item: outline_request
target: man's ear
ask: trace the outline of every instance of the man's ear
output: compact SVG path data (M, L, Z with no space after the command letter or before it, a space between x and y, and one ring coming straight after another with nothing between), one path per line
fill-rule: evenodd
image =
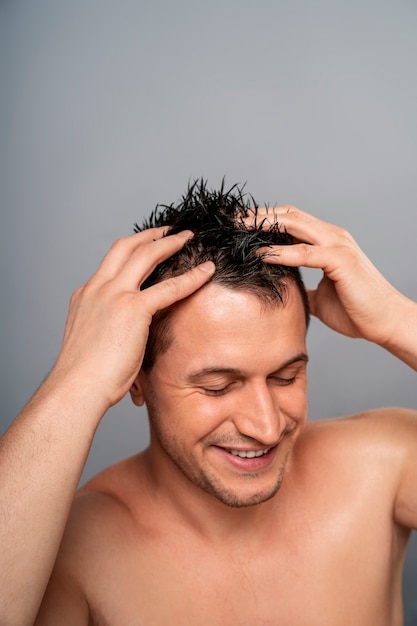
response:
M141 371L137 376L130 389L131 398L134 404L138 406L142 406L145 402L142 384L141 379Z

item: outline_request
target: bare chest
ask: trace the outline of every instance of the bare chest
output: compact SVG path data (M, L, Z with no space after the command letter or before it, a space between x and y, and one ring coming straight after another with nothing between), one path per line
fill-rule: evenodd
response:
M327 445L312 454L310 449L307 463L305 449L295 471L288 473L279 494L279 505L272 509L269 531L259 541L260 529L255 524L244 540L233 533L226 541L216 543L200 540L184 530L184 526L164 522L171 517L154 509L148 528L159 524L157 534L137 532L137 541L130 539L100 554L100 565L94 569L100 574L88 591L89 605L97 609L99 626L254 626L370 626L399 626L402 622L401 595L401 573L407 537L394 527L392 517L393 481L386 472L387 463L382 462L371 472L365 455L359 452L340 463L336 454L326 460Z
M127 553L103 565L93 591L92 606L97 606L98 624L124 626L162 626L174 624L178 626L251 626L255 623L261 626L367 626L371 623L393 626L401 623L400 562L394 563L389 549L379 549L374 558L370 558L369 538L354 537L353 533L337 531L333 524L323 522L319 528L313 525L296 526L298 531L272 543L258 552L244 545L234 545L234 549L222 549L218 546L202 546L194 542L169 541L151 542Z

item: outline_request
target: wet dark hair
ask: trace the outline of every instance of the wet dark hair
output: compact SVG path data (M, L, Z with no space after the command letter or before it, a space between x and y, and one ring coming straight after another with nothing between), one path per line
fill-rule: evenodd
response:
M254 199L244 191L244 187L235 184L227 190L224 179L219 190L209 189L204 178L193 182L177 204L166 205L160 204L141 225L135 224L135 233L152 227L169 226L167 234L174 234L187 229L193 231L194 237L186 243L181 250L157 266L140 288L144 289L167 278L178 275L209 259L215 263L216 269L210 281L228 288L245 291L255 295L266 304L286 303L289 284L295 283L300 293L304 307L307 327L309 322L309 309L306 291L298 268L266 263L262 260L263 255L256 252L259 248L274 244L290 245L294 242L292 236L275 224L267 230L262 229L263 220L259 218L255 227L248 229L243 219L253 213L257 214L258 206ZM169 321L169 308L155 314L152 322L142 368L145 372L151 369L157 355L164 352L170 346Z

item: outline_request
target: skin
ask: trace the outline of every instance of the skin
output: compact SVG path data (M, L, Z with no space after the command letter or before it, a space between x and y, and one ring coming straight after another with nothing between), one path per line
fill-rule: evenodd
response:
M246 292L232 292L206 282L214 268L210 264L145 290L138 289L153 267L182 247L190 233L163 238L159 228L116 242L95 275L72 298L62 349L51 374L0 442L1 581L0 622L10 626L26 624L108 624L261 625L400 626L402 617L400 579L409 529L417 527L417 415L410 409L381 409L341 419L306 424L305 325L299 296L293 285L286 307L266 307ZM291 207L278 207L264 212L271 224L277 219L300 242L293 246L270 248L268 262L323 268L323 280L309 294L312 313L340 333L374 341L417 370L416 306L385 281L346 232ZM106 470L73 497L97 426L108 409L130 390L135 403L149 405L152 441L149 449ZM174 302L173 342L147 375L139 372L152 314ZM271 450L259 459L242 459L228 453L233 445L238 450Z
M290 450L306 420L306 367L305 324L301 299L295 287L291 292L291 302L285 308L265 306L254 296L214 285L208 286L178 306L173 314L173 342L169 350L158 358L157 365L148 375L142 374L134 395L135 400L147 404L151 425L152 470L155 475L160 475L159 467L167 465L166 479L174 473L181 479L181 472L190 481L229 506L244 507L262 502L272 497L279 489ZM228 453L232 450L257 452L269 450L263 457L244 458ZM236 320L236 309L246 312ZM277 333L270 332L278 322L280 327Z
M0 605L0 623L15 626L33 623L50 577L77 487L96 430L105 412L126 394L136 377L142 361L150 322L155 312L188 296L204 284L215 269L212 263L205 264L171 280L166 281L144 291L138 290L152 268L181 248L192 233L186 232L162 238L165 229L151 229L146 232L116 241L93 277L72 295L61 351L51 373L0 440L0 549L2 601Z
M289 303L284 307L265 306L252 295L209 284L177 307L173 315L173 342L148 375L140 375L131 393L138 404L146 400L150 413L152 439L149 450L105 472L89 483L78 497L39 624L56 624L64 607L64 623L88 623L87 603L98 624L248 624L399 625L401 621L400 575L408 532L392 516L402 469L407 420L416 432L415 415L398 410L378 411L333 422L306 425L306 358L304 313L297 289L291 286ZM247 450L273 449L262 458L235 458L228 449ZM84 605L84 614L70 613L77 600Z

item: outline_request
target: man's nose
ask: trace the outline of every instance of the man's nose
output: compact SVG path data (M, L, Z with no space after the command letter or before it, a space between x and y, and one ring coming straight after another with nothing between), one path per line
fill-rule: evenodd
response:
M249 387L242 395L233 420L236 427L242 435L254 439L268 447L277 443L285 426L285 420L279 405L279 399L271 392L266 382Z

